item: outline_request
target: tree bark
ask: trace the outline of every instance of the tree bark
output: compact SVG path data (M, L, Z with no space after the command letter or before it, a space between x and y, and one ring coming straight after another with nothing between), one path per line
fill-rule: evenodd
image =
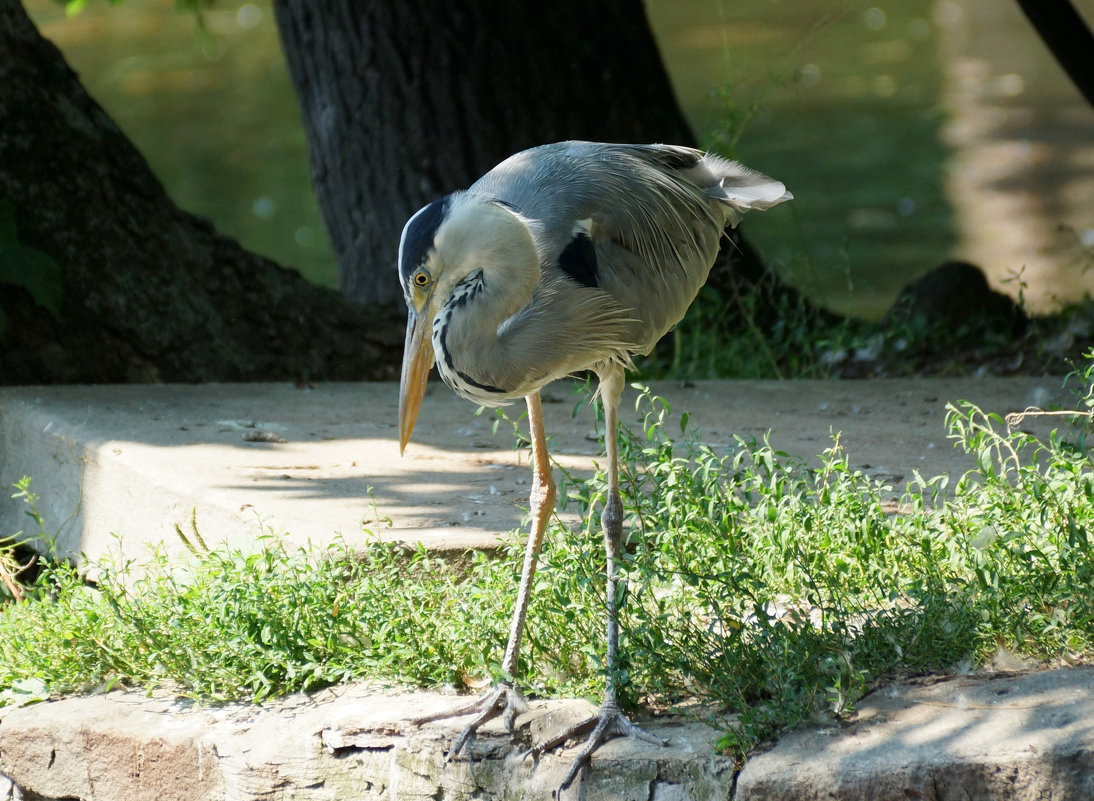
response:
M395 309L353 307L333 292L310 285L297 274L246 251L234 241L217 233L209 222L177 209L136 149L81 86L57 49L39 35L18 0L0 0L0 223L10 216L15 227L0 225L0 252L10 260L0 271L0 306L4 327L0 337L0 383L394 378L401 351L402 314ZM61 295L56 315L44 310L36 276L17 271L55 271ZM36 255L13 267L10 261L21 253Z
M1018 0L1019 6L1055 58L1090 105L1094 107L1094 34L1069 0Z
M286 60L303 113L318 200L340 262L341 290L354 301L396 302L401 298L394 267L401 228L409 216L428 201L465 186L511 153L539 144L567 139L691 144L694 138L676 102L640 0L562 0L549 4L488 0L465 3L438 3L420 0L274 0Z

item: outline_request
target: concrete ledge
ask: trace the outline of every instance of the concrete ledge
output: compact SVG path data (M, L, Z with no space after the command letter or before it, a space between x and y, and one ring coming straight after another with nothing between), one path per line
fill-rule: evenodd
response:
M847 801L1021 801L1036 799L1083 801L1094 798L1094 669L1083 668L986 679L973 676L896 684L865 697L849 725L807 729L788 735L773 749L749 761L738 779L736 799L740 801L819 801L826 798Z
M92 559L141 557L148 546L163 542L169 551L182 551L173 526L187 528L193 512L208 542L250 543L267 527L290 534L290 542L326 544L338 534L351 544L372 536L417 542L441 551L493 547L499 535L517 528L527 501L529 470L506 424L494 436L492 413L481 415L442 385L431 384L411 446L401 459L396 441L397 385L382 384L326 384L302 390L287 384L17 387L0 389L0 487L7 488L24 474L32 477L47 528L63 552ZM830 435L837 431L853 465L892 482L897 493L913 471L958 473L974 467L974 460L953 449L944 429L945 404L965 398L998 413L1065 401L1060 378L902 379L871 381L711 381L682 386L674 382L653 382L652 391L669 399L676 415L687 409L706 443L723 450L733 445L735 434L760 439L770 430L773 446L803 458L814 457L831 444ZM553 459L585 475L601 457L591 409L561 381L546 392L544 410ZM27 527L24 506L0 491L0 535L9 535ZM621 412L623 422L641 431L633 390L626 391ZM524 412L519 404L510 409L514 420Z
M126 693L63 700L20 709L0 710L0 770L26 798L91 801L261 801L339 801L351 799L552 799L577 748L546 755L535 764L520 757L528 745L587 715L594 707L575 701L536 702L519 721L515 745L497 722L488 725L473 744L473 760L445 761L446 750L468 718L417 727L405 725L405 719L460 702L456 697L375 691L356 685L259 707L242 705L204 708ZM594 769L565 794L571 798L675 801L728 799L734 777L733 762L711 751L717 732L695 721L673 720L650 723L649 729L672 740L666 749L619 739L608 743L594 754Z
M552 800L577 746L544 756L537 764L520 759L523 750L592 710L585 701L533 702L532 710L519 718L515 743L493 722L474 743L473 759L445 763L445 753L467 718L417 727L404 723L408 718L459 703L454 696L374 690L357 684L260 706L236 705L205 707L122 692L0 710L0 773L10 781L6 799L0 782L0 799L88 801L332 801L336 799ZM793 732L770 750L751 758L738 775L731 760L712 751L718 732L690 719L660 719L642 724L671 742L665 749L621 738L609 742L594 754L592 766L562 799L789 801L1034 801L1085 801L1094 797L1094 669L1082 668L1017 675L920 680L892 685L866 697L849 723Z

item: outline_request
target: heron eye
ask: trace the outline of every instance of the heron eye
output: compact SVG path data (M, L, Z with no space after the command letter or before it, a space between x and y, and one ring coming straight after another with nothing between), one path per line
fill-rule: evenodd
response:
M419 287L424 287L429 284L429 279L428 275L423 272L419 272L414 275L413 280L414 284Z

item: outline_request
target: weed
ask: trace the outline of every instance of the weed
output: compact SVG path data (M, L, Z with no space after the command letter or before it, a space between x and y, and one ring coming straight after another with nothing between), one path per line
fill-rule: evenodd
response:
M25 599L28 580L32 582L38 565L38 555L23 541L37 539L45 542L43 520L37 508L38 495L31 490L32 478L24 476L12 486L16 490L11 497L26 504L26 515L34 521L37 530L33 536L24 538L22 530L9 536L0 537L0 599L20 601Z
M19 581L19 575L25 567L20 561L16 553L16 541L14 537L8 537L0 540L0 586L12 600L21 601L25 598L25 593Z

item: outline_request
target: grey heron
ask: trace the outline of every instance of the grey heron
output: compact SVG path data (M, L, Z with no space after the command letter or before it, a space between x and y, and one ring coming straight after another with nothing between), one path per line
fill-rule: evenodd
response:
M593 729L561 785L568 788L598 745L612 735L632 735L653 743L666 744L628 721L619 706L615 674L618 645L617 588L623 517L618 478L616 429L625 371L634 355L647 353L680 320L708 276L726 226L735 226L745 211L767 209L792 197L781 182L716 155L681 146L607 144L572 141L536 147L510 156L464 191L456 192L420 208L405 224L399 247L399 275L409 309L398 406L400 447L404 452L419 413L429 371L435 362L444 381L462 397L490 407L526 399L532 446L531 526L502 669L505 678L473 703L416 722L476 713L449 752L457 755L483 723L501 715L510 732L526 704L516 682L519 650L538 554L556 497L542 418L540 390L554 380L586 369L597 373L604 411L608 490L601 518L607 558L606 689L598 714L536 748L543 752L586 730Z

